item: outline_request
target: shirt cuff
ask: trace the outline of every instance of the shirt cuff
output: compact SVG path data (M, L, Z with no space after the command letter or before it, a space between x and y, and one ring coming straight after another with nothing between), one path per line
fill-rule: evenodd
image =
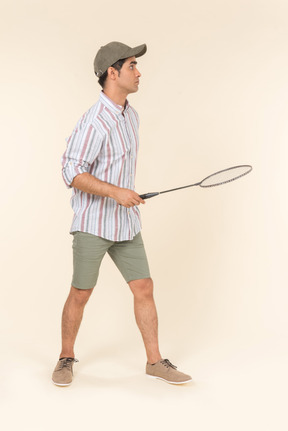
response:
M63 167L62 172L63 179L67 187L68 188L72 188L71 184L76 176L80 174L88 172L86 167L82 165L73 163L74 162L70 161L65 165L67 166Z

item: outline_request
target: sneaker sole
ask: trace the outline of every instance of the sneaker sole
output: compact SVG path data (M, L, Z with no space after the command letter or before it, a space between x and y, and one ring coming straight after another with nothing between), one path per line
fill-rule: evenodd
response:
M66 387L64 386L68 386L73 382L64 384L57 383L52 380L53 383L57 386Z
M163 378L157 376L153 376L148 374L146 374L147 377L153 379L158 379L166 382L170 384L178 385L185 384L192 381L192 377L191 379L180 382L177 382L169 381Z

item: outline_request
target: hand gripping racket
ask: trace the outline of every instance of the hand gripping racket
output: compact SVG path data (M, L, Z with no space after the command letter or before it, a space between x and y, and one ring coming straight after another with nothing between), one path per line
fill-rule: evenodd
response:
M143 199L151 198L160 194L171 192L178 190L195 186L199 186L205 188L218 186L233 181L242 177L250 173L252 169L252 165L239 165L222 170L214 173L205 178L201 181L194 184L158 192L147 193L139 196Z

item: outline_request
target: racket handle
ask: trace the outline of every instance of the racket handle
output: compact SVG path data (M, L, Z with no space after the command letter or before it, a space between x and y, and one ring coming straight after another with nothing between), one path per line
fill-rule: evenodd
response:
M160 194L159 192L154 192L152 193L148 193L140 195L139 194L140 198L141 198L145 200L146 199L148 199Z

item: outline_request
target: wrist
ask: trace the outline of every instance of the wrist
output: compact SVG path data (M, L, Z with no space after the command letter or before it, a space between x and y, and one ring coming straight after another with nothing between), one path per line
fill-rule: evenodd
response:
M110 184L109 183L107 190L107 197L114 199L116 199L117 193L117 192L119 189L120 188L114 185Z

